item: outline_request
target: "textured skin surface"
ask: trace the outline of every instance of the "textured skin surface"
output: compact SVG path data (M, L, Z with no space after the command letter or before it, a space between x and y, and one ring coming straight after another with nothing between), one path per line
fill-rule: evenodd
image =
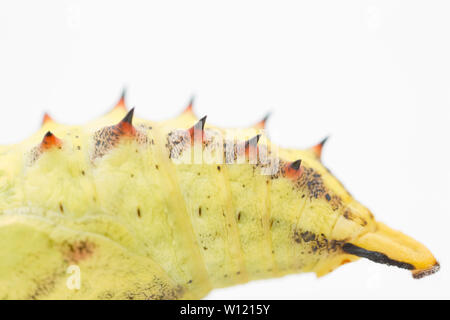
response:
M295 272L314 272L320 276L330 272L341 265L361 257L409 269L418 277L438 271L438 263L425 247L411 238L376 221L369 210L357 202L321 163L320 154L323 143L306 150L287 150L272 145L263 134L252 140L264 125L264 121L251 128L231 131L217 128L197 119L189 106L178 118L157 123L133 117L133 112L127 112L123 97L114 109L104 117L82 126L68 126L55 123L47 114L39 132L20 144L0 147L0 299L201 299L212 289L264 278L276 277ZM69 289L67 285L67 268L74 265L81 271L81 288ZM255 154L267 156L252 162L248 157ZM203 162L197 163L195 150L199 151ZM238 143L229 138L231 132Z

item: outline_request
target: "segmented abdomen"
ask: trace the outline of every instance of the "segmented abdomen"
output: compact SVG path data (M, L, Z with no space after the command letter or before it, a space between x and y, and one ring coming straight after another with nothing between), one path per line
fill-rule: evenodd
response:
M191 121L179 120L160 124L133 118L133 110L124 115L123 106L114 110L109 119L83 127L48 124L41 130L52 129L39 138L33 137L22 144L2 149L0 177L0 231L5 233L4 239L13 239L5 249L11 257L15 251L14 242L24 231L37 237L35 254L30 254L27 247L22 247L19 255L41 264L51 252L58 264L46 266L38 277L18 262L19 273L39 278L38 285L17 293L17 297L45 298L53 296L103 298L200 298L214 288L301 271L314 271L319 275L328 273L338 266L355 258L354 253L391 264L399 263L391 259L380 259L378 251L373 254L358 247L348 254L344 246L360 236L378 230L370 211L358 204L320 162L320 152L324 141L310 150L302 151L278 149L253 129L230 137L223 129L205 129L205 117L189 128L183 125ZM86 273L87 291L63 291L64 269L75 263ZM127 280L119 285L95 286L99 266L108 268L107 278L119 272ZM402 262L401 267L413 269L414 265ZM124 119L115 123L119 115Z

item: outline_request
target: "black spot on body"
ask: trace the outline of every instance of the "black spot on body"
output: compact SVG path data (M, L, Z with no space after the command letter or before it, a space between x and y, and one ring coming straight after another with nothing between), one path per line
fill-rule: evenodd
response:
M314 233L307 231L303 232L300 235L304 242L305 240L305 242L314 241L316 239L316 235Z

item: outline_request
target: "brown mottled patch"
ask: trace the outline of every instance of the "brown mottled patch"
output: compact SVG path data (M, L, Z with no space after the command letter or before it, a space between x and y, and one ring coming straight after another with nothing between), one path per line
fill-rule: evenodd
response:
M367 221L361 217L355 215L348 209L346 209L343 214L343 216L345 219L353 221L361 225L361 226L365 226L367 225Z
M315 171L313 168L307 167L302 164L302 171L298 178L294 179L294 187L305 192L300 196L304 198L306 194L311 199L317 199L321 198L325 200L329 203L333 210L338 210L342 205L342 201L340 197L332 193L325 185L321 174ZM271 176L271 179L276 179L281 176L285 177L287 173L286 172L286 168L289 163L282 160L280 160L280 168L277 173Z
M123 293L124 298L128 300L173 300L181 298L185 290L182 286L178 285L177 286L173 286L163 281L159 278L155 276L150 282L145 283L141 283L137 282L133 284L133 290L129 290Z
M433 266L427 269L423 270L413 270L412 272L414 280L415 279L420 279L426 276L428 276L437 272L440 270L440 265L437 261Z
M201 139L194 140L190 133L194 127L188 130L173 130L167 134L166 143L165 145L168 151L170 159L176 159L181 157L186 152L187 152L186 156L193 155L194 150L199 147L201 148L202 152L207 152L208 154L213 151L220 152L223 147L222 137L217 130L207 129L202 130L200 135ZM219 163L223 163L223 159L217 159ZM221 166L217 166L217 170L221 171Z
M307 189L309 193L310 197L317 198L324 196L327 191L322 179L321 175L317 173L314 169L310 168L304 167L304 171L299 181L299 186Z
M67 245L67 251L65 255L67 260L71 263L77 263L90 257L93 253L95 248L95 244L87 241L81 240L83 241L78 241Z
M27 300L36 300L47 295L51 293L54 288L56 284L56 281L59 275L55 273L48 276L42 279L36 281L37 286L36 287L33 291L27 298Z
M93 136L94 146L94 150L91 159L94 160L103 156L110 150L117 145L122 138L125 137L133 139L139 143L144 144L148 143L147 137L144 131L140 130L133 129L132 135L125 131L118 125L113 125L101 129L95 132Z
M177 131L172 131L168 133L167 138L166 147L168 150L170 159L174 159L179 158L185 149L187 149L190 144L190 138L189 133L185 130L175 130Z
M32 165L40 156L42 154L42 150L41 150L40 146L37 146L33 148L28 152L27 159L27 163L28 165Z
M335 195L332 195L330 200L329 202L332 208L332 210L336 211L337 210L342 207L342 200L339 196Z
M62 140L61 140L54 135L49 131L48 131L44 137L40 144L34 147L28 152L27 157L27 165L31 165L40 158L43 153L53 148L62 149Z
M310 231L301 230L297 229L292 233L292 239L297 243L305 247L310 249L309 253L333 252L337 251L342 245L341 241L327 239L324 234L316 234Z

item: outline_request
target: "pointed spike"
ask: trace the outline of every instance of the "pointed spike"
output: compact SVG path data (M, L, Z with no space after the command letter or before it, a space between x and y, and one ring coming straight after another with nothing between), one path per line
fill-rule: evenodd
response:
M250 146L256 146L258 143L261 136L261 134L259 134L250 139L245 142L245 149L248 150Z
M311 148L311 150L316 156L316 157L320 159L321 157L323 147L329 138L329 136L326 136L323 140Z
M260 121L253 126L254 128L259 129L265 129L266 124L271 115L271 112L268 112L261 121Z
M54 121L50 115L46 112L43 117L42 123L42 127L43 126L48 123L53 122L54 122Z
M196 124L189 129L188 128L189 135L190 133L191 141L193 142L195 137L199 137L203 138L203 133L206 121L207 116L205 116L199 120ZM196 134L197 131L197 133L201 132L201 134Z
M193 110L193 105L195 100L195 96L193 95L192 95L189 102L187 106L183 112L183 114L190 114L194 115Z
M261 134L259 134L250 139L245 142L245 156L248 157L250 162L253 163L257 163L255 162L257 159L253 157L257 157L258 150L257 145L261 136Z
M291 163L290 166L291 168L295 170L299 170L301 163L301 159L300 159L298 160L297 160Z
M118 131L118 134L122 134L133 135L137 132L136 131L132 124L134 113L134 108L132 108L126 115L118 124L114 126Z
M203 131L205 126L207 116L204 116L193 126L188 130L193 134L195 130Z
M62 142L62 141L55 136L52 132L48 131L45 135L40 145L40 146L43 150L47 150L53 147L56 147L61 148Z
M205 125L207 116L206 115L200 119L196 125L196 126L199 125L199 127L203 132Z
M125 98L126 100L127 89L125 86L122 90L121 96L120 97L114 108L114 109L118 109L121 108L125 110L127 109L126 107Z
M129 124L132 125L132 123L134 112L134 108L132 108L121 121L123 124L124 122Z
M302 160L300 159L292 162L290 162L285 164L284 173L285 171L285 176L291 179L296 179L300 177L303 171L301 167L301 164Z

